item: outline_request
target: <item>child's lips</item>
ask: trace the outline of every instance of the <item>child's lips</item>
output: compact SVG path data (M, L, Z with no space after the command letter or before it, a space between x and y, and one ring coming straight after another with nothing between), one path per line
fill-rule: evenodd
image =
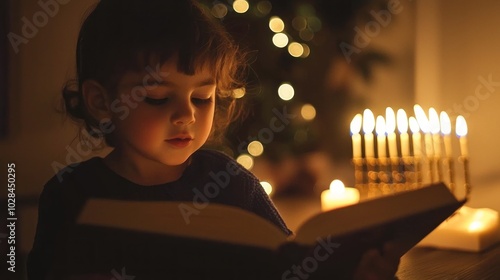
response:
M166 140L166 142L176 147L181 148L188 146L192 141L193 139L189 137L178 137L174 138L171 138Z

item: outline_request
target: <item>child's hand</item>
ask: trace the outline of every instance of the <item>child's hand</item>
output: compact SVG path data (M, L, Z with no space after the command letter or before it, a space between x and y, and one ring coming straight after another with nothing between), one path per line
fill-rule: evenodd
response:
M394 243L386 243L384 246L382 256L380 251L375 249L369 250L364 254L360 262L354 275L354 280L383 280L396 279L395 275L398 269L400 259L402 255L401 251L398 246Z

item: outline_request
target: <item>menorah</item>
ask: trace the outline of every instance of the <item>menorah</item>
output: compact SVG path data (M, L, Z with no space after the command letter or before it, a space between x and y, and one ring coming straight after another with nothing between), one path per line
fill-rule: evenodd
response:
M414 111L415 115L408 118L406 112L400 108L397 112L397 117L392 108L387 108L385 118L379 115L376 119L370 109L364 110L363 115L357 114L351 122L351 128L353 147L353 159L355 174L355 186L360 192L361 198L365 199L423 187L432 183L441 182L447 184L453 194L457 197L457 184L455 178L455 159L461 164L464 185L465 199L469 200L471 192L469 165L469 156L467 142L467 124L463 116L457 116L455 124L455 131L460 145L460 154L455 157L452 149L451 124L450 118L446 112L437 113L434 108L430 108L427 115L420 105L414 105ZM490 247L500 241L500 218L498 212L487 208L473 208L464 206L422 240L418 245L450 249L478 252ZM374 129L377 135L376 142L374 138ZM411 138L408 132L408 126L411 131ZM363 141L360 133L363 128ZM399 134L396 133L396 122ZM375 155L375 146L377 151Z
M455 172L455 158L462 164L466 199L470 195L471 187L469 177L469 164L467 142L467 124L463 116L457 116L455 130L460 146L460 153L459 157L454 157L452 149L451 122L447 113L443 111L439 115L434 108L430 108L427 115L420 105L414 105L415 116L408 117L404 109L399 109L395 115L393 108L387 107L385 117L380 115L375 119L374 115L370 109L364 110L363 115L357 114L351 122L351 128L353 147L353 161L355 173L355 185L360 191L364 199L422 187L426 184L437 182L446 182L450 189L454 194L456 189ZM363 141L360 133L363 129ZM409 127L411 131L411 136L408 132ZM373 137L375 130L377 137ZM399 133L395 133L397 128Z

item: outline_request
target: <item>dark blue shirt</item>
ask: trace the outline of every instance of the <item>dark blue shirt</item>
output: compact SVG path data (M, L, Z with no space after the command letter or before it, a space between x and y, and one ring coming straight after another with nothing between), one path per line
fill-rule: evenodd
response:
M266 219L277 226L287 234L291 234L257 178L231 158L219 152L208 150L199 150L192 155L191 162L178 180L163 184L151 186L142 186L134 183L118 175L105 165L102 158L96 157L72 166L68 166L51 179L45 186L40 197L38 224L33 247L28 258L28 276L29 280L38 279L44 279L51 267L58 241L63 239L67 229L73 225L86 200L93 197L112 199L152 201L184 201L199 205L209 202L235 206L254 213Z

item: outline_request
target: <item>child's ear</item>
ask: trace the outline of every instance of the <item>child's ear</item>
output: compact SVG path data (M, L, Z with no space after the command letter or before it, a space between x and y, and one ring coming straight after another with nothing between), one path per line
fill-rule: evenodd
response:
M94 119L99 121L106 118L111 118L111 111L109 105L108 98L108 94L106 90L96 81L92 80L88 80L82 83L82 90L83 98L86 107L89 113Z

